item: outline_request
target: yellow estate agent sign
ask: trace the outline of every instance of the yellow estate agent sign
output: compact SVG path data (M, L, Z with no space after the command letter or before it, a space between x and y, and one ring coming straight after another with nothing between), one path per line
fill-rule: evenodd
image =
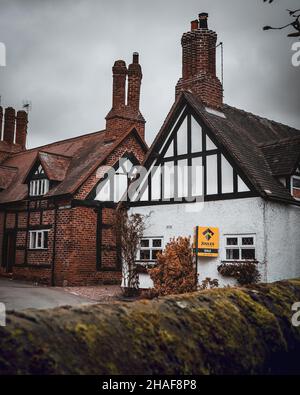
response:
M218 257L219 253L219 228L211 227L205 227L197 226L195 228L194 247L194 251L197 256L210 257Z

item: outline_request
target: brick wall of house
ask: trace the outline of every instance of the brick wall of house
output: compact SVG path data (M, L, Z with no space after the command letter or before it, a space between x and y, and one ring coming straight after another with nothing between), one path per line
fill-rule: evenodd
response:
M4 232L14 230L16 237L15 263L13 267L13 279L24 279L50 285L52 281L52 269L54 273L54 284L58 286L93 285L99 283L121 283L121 269L117 257L117 248L113 225L115 209L111 208L83 207L72 207L70 199L65 199L56 202L56 209L53 202L45 200L31 200L28 208L25 202L19 205L10 207L6 213L2 212L0 216L0 243L2 244ZM141 163L144 157L144 152L136 138L131 134L107 159L105 164L113 166L126 152L132 152ZM48 248L44 250L29 250L29 230L48 229ZM96 170L79 189L73 198L82 201L86 200L88 196L99 181ZM0 273L5 274L6 269L1 265ZM102 225L99 226L98 221L100 214L102 219Z

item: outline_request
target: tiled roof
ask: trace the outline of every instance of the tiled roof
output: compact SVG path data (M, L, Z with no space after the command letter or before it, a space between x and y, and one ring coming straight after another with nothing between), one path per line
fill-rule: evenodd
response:
M273 144L266 145L261 148L269 166L274 176L284 176L292 174L296 169L297 165L300 161L300 136L295 138L290 138L277 142Z
M0 165L0 189L5 189L11 184L13 180L16 176L18 169L13 167L4 166Z
M27 197L28 192L28 188L25 182L28 174L39 157L50 180L61 181L56 187L52 188L46 196L55 196L75 193L80 186L99 165L104 162L107 157L129 134L134 133L140 140L141 145L146 152L148 148L135 129L130 129L118 139L111 141L107 141L107 135L105 130L61 141L44 146L35 148L12 155L1 163L2 167L13 167L17 169L17 173L14 180L8 185L6 183L6 189L0 193L0 203L7 203L21 200ZM1 168L0 170L0 179L1 177Z
M213 111L207 111L201 100L190 92L185 91L178 97L148 153L146 158L145 163L158 151L158 147L163 141L168 130L168 126L172 119L172 115L186 104L190 105L207 126L214 134L221 147L223 146L235 162L247 177L255 189L262 197L291 203L300 204L291 197L289 192L280 182L275 176L279 174L279 168L282 167L287 174L291 174L293 169L298 166L300 153L300 131L290 127L255 115L233 107L226 105L220 110L223 113L219 115L213 113ZM275 157L279 159L278 165L273 160Z

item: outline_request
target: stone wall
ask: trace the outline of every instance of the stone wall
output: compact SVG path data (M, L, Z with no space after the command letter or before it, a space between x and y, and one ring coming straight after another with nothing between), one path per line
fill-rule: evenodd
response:
M300 299L300 279L268 284L263 284L245 288L235 288L219 289L163 298L152 301L141 301L133 303L116 303L109 305L97 305L78 307L66 307L43 311L33 310L7 313L7 327L0 327L0 373L5 374L187 374L263 374L300 373L300 367L298 362L300 349L300 327L292 326L291 322L292 314L291 306Z

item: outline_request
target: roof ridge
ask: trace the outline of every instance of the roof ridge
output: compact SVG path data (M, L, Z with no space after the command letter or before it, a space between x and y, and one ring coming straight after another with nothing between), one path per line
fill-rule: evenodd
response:
M18 168L13 166L11 166L0 164L0 168L4 168L18 171Z
M11 154L10 157L15 156L29 152L35 151L38 150L38 151L43 148L48 147L52 147L50 146L61 144L68 141L81 139L89 136L98 134L106 132L106 128L102 130L85 134L69 138L61 140L44 145L18 152L14 153Z
M70 159L74 158L72 156L68 156L63 154L59 154L54 152L49 152L42 150L44 151L39 151L39 154L42 153L46 154L51 155L62 157L66 159Z
M280 146L285 144L299 141L300 144L300 134L299 136L287 137L283 138L273 142L266 143L262 143L258 145L261 148L265 148L273 146Z
M300 132L300 129L296 129L295 127L291 127L290 125L284 124L284 123L269 119L269 118L261 116L252 112L244 110L228 104L224 103L223 107L232 108L230 109L236 110L245 114L251 115L252 116L261 120L264 120L270 122L270 123L282 126Z

